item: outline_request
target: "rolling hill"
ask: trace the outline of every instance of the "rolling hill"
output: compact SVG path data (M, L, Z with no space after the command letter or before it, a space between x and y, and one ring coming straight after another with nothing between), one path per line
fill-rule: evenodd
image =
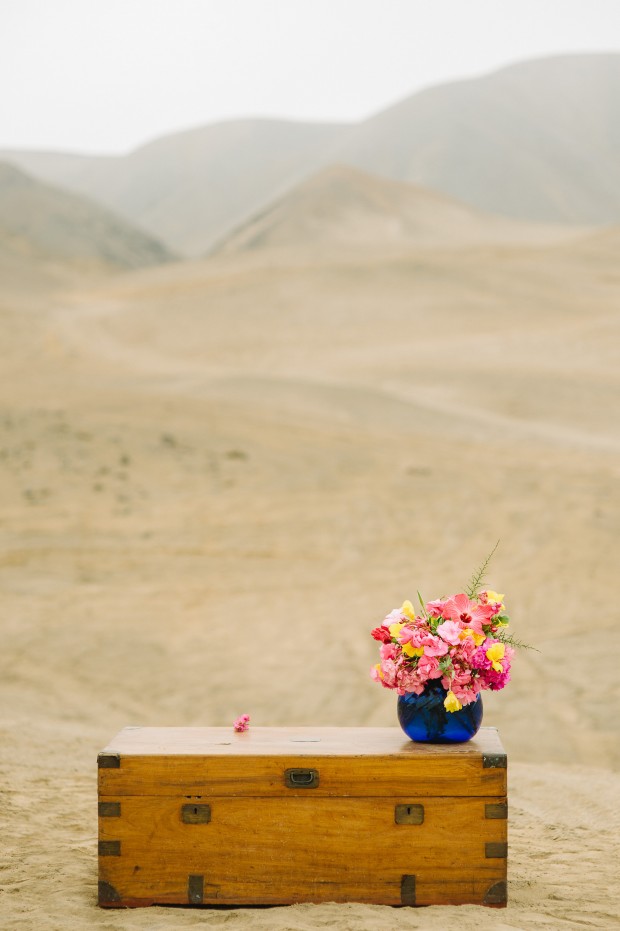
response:
M598 225L620 223L620 54L573 54L522 62L475 79L463 80L421 91L360 123L349 125L300 123L258 119L232 120L162 137L124 156L94 157L63 153L6 151L0 156L37 176L87 196L112 209L185 255L200 255L261 210L326 165L341 162L375 175L429 187L483 211L534 222Z
M64 267L82 271L113 269L121 270L161 264L174 258L169 250L160 243L98 205L73 194L40 182L11 165L0 162L0 263L4 274L14 276L33 273L46 267L58 269Z
M6 158L47 180L86 195L111 208L170 245L174 250L187 255L198 255L208 250L221 235L245 220L287 189L314 172L343 130L340 126L268 120L240 120L207 126L160 138L123 157L83 157L54 153L7 153Z
M234 231L213 250L216 254L234 254L270 250L342 256L343 251L372 249L375 254L381 251L426 246L445 247L486 243L540 242L565 237L564 228L553 228L524 223L482 213L452 199L419 186L378 177L344 165L333 165L320 170Z
M485 210L527 220L587 224L620 222L620 54L585 54L560 56L523 62L480 78L442 85L420 92L351 129L339 150L339 159L368 171L431 187Z

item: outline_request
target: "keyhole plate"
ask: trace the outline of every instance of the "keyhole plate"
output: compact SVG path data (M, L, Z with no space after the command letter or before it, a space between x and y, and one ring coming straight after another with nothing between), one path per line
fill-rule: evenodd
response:
M400 824L408 824L419 825L424 822L424 806L420 804L415 804L400 804L395 806L395 823Z
M182 805L181 812L181 821L188 824L200 824L209 823L211 819L211 807L207 804L193 804L192 803Z

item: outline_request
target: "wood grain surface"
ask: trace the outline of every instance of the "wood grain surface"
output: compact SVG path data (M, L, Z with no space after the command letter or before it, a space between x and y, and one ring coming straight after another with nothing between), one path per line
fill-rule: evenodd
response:
M235 756L290 755L292 745L297 755L317 755L317 750L324 756L393 756L434 758L448 754L452 757L477 757L482 753L504 753L496 727L484 727L468 742L457 744L430 744L416 743L408 739L399 727L251 727L245 733L237 733L230 727L147 727L134 726L123 728L101 752L118 753L124 756L171 755L223 756L229 758Z
M202 877L202 904L230 904L350 901L403 905L403 876L415 889L415 904L482 903L489 890L506 879L506 857L495 855L506 843L507 820L486 818L486 805L497 803L497 798L429 798L412 794L393 798L264 798L260 799L210 798L211 821L200 824L185 824L180 815L187 798L125 797L105 801L121 801L121 816L100 819L100 838L104 843L119 842L117 855L100 856L100 880L114 889L119 901L105 904L189 903L189 877ZM421 824L396 824L395 805L423 805L425 818Z
M267 904L300 902L351 901L386 904L505 903L507 842L506 759L496 730L484 727L473 741L458 745L423 745L406 740L399 728L255 728L241 735L224 728L124 728L99 756L99 828L100 904L108 906L163 904ZM288 770L300 772L308 785L292 784Z
M424 796L506 796L505 755L495 728L482 728L476 738L464 744L446 745L416 744L406 739L399 728L256 728L240 735L227 728L134 728L121 731L100 755L99 790L101 796L146 795L176 796L180 794L197 795L273 797L282 795L349 796L393 797L413 791ZM285 788L284 771L293 768L315 769L319 775L316 788ZM114 766L101 765L112 761Z

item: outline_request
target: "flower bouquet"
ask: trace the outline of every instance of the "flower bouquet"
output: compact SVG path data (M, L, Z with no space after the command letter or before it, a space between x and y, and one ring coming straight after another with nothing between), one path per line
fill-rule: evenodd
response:
M478 590L490 557L473 578L467 592L425 603L419 594L420 609L417 614L410 601L405 601L401 608L393 610L371 634L380 644L380 662L371 668L371 677L385 688L396 690L399 696L398 712L401 725L411 739L429 742L466 741L478 731L482 718L481 691L502 689L510 679L510 668L514 651L510 643L518 644L505 633L509 620L504 603L504 596L490 589Z

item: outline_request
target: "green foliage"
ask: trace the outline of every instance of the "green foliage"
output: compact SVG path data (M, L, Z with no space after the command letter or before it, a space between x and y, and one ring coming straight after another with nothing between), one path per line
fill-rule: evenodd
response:
M512 635L504 632L501 629L494 634L495 639L503 643L512 647L533 650L537 652L541 652L540 650L516 638Z
M472 577L466 590L466 593L470 599L474 598L478 593L482 585L487 569L492 557L497 549L500 541L498 540L493 549L486 559Z
M417 593L424 617L428 617L424 601L423 600L420 592L418 589Z

